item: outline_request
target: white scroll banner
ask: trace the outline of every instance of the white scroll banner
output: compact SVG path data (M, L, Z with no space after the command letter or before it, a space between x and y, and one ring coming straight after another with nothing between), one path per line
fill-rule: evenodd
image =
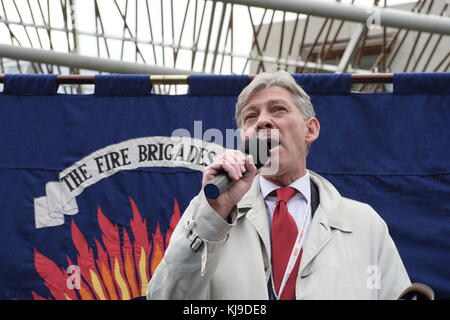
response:
M224 148L220 145L189 137L178 137L154 136L129 140L100 149L78 161L68 168L59 173L59 180L46 183L45 197L34 198L35 227L40 228L51 227L64 224L64 216L78 214L78 207L75 198L88 187L103 179L123 170L131 170L142 167L181 167L201 171L213 161L215 156L223 152Z

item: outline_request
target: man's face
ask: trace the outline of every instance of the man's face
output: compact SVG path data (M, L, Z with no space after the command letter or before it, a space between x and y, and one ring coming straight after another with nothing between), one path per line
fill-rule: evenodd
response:
M244 107L241 114L241 121L244 138L258 136L263 139L267 138L266 132L277 129L279 134L279 146L272 150L272 154L277 155L271 157L272 166L277 161L278 169L274 176L282 176L289 175L296 176L304 174L307 150L307 144L313 142L318 136L319 131L318 122L316 118L305 119L294 102L292 94L287 90L281 87L275 86L258 91L252 95L248 102Z

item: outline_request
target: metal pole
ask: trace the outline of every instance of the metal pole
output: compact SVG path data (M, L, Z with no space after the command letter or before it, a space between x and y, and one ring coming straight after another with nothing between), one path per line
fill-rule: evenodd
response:
M364 7L338 3L327 2L320 0L220 0L221 2L257 7L290 12L307 14L311 15L351 21L365 24L374 17L379 17L379 22L381 26L392 27L441 34L450 35L450 19L433 15L424 15L400 10L377 7Z
M80 41L79 42L78 28L78 24L77 26L78 21L77 17L78 11L77 4L76 0L69 0L70 11L70 15L72 24L73 44L72 52L76 53L80 53L79 47Z
M351 60L357 49L359 43L362 36L367 30L367 26L363 24L356 25L356 29L353 34L345 50L337 68L336 73L340 73L345 72Z
M381 73L379 74L351 74L351 83L392 83L393 79L393 73ZM153 85L158 85L162 84L166 85L171 84L180 84L184 85L189 84L189 75L151 75L150 80ZM95 84L95 75L57 75L57 84ZM251 82L255 77L255 75L248 75L248 81ZM4 75L0 73L0 83L4 83Z
M144 64L125 62L120 61L86 56L70 53L65 53L39 49L34 49L21 47L10 45L0 44L0 56L3 57L19 60L31 61L41 63L51 64L59 66L65 66L73 68L99 71L111 73L140 74L155 74L176 75L194 73L196 72L165 67L155 66Z

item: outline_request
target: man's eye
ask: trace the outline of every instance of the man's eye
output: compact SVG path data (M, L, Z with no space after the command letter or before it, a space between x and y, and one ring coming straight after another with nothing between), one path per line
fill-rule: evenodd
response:
M276 111L284 111L287 109L285 107L281 106L275 106L273 110Z
M252 118L256 117L256 115L254 114L249 114L244 117L244 121L246 121Z

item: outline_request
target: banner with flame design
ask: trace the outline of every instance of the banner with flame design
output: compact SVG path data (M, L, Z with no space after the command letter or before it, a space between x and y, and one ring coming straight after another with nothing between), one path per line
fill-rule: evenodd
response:
M56 94L56 75L5 75L4 90L0 95L0 299L142 299L149 281L162 258L178 219L201 187L201 171L225 146L217 132L227 137L227 130L235 130L234 107L239 93L248 82L248 76L189 76L189 95L154 95L145 89L150 87L149 76L107 75L96 77L94 95ZM450 299L450 173L450 129L450 73L414 74L394 74L393 92L378 94L351 93L350 74L302 74L293 76L310 95L321 126L320 137L313 145L307 159L307 167L325 177L346 197L370 204L386 222L412 281L425 283L435 290L436 298ZM174 139L173 132L180 129L187 134L183 139Z
M1 140L0 179L2 186L0 197L1 212L0 237L0 299L60 299L64 300L143 299L149 282L169 243L172 232L189 202L200 190L201 172L224 148L221 143L203 138L203 132L210 128L222 132L235 127L233 120L236 96L164 96L144 94L128 84L131 77L139 82L148 82L148 77L135 76L125 77L100 77L102 91L91 95L56 95L48 92L29 94L30 81L42 81L36 88L48 85L51 76L35 76L31 79L24 75L16 76L21 85L11 94L0 94L1 121ZM113 90L115 82L124 90L119 95ZM185 136L171 135L178 129L184 130ZM194 126L196 121L201 121L202 133ZM9 90L11 85L5 82L5 92ZM138 87L150 87L149 82Z

